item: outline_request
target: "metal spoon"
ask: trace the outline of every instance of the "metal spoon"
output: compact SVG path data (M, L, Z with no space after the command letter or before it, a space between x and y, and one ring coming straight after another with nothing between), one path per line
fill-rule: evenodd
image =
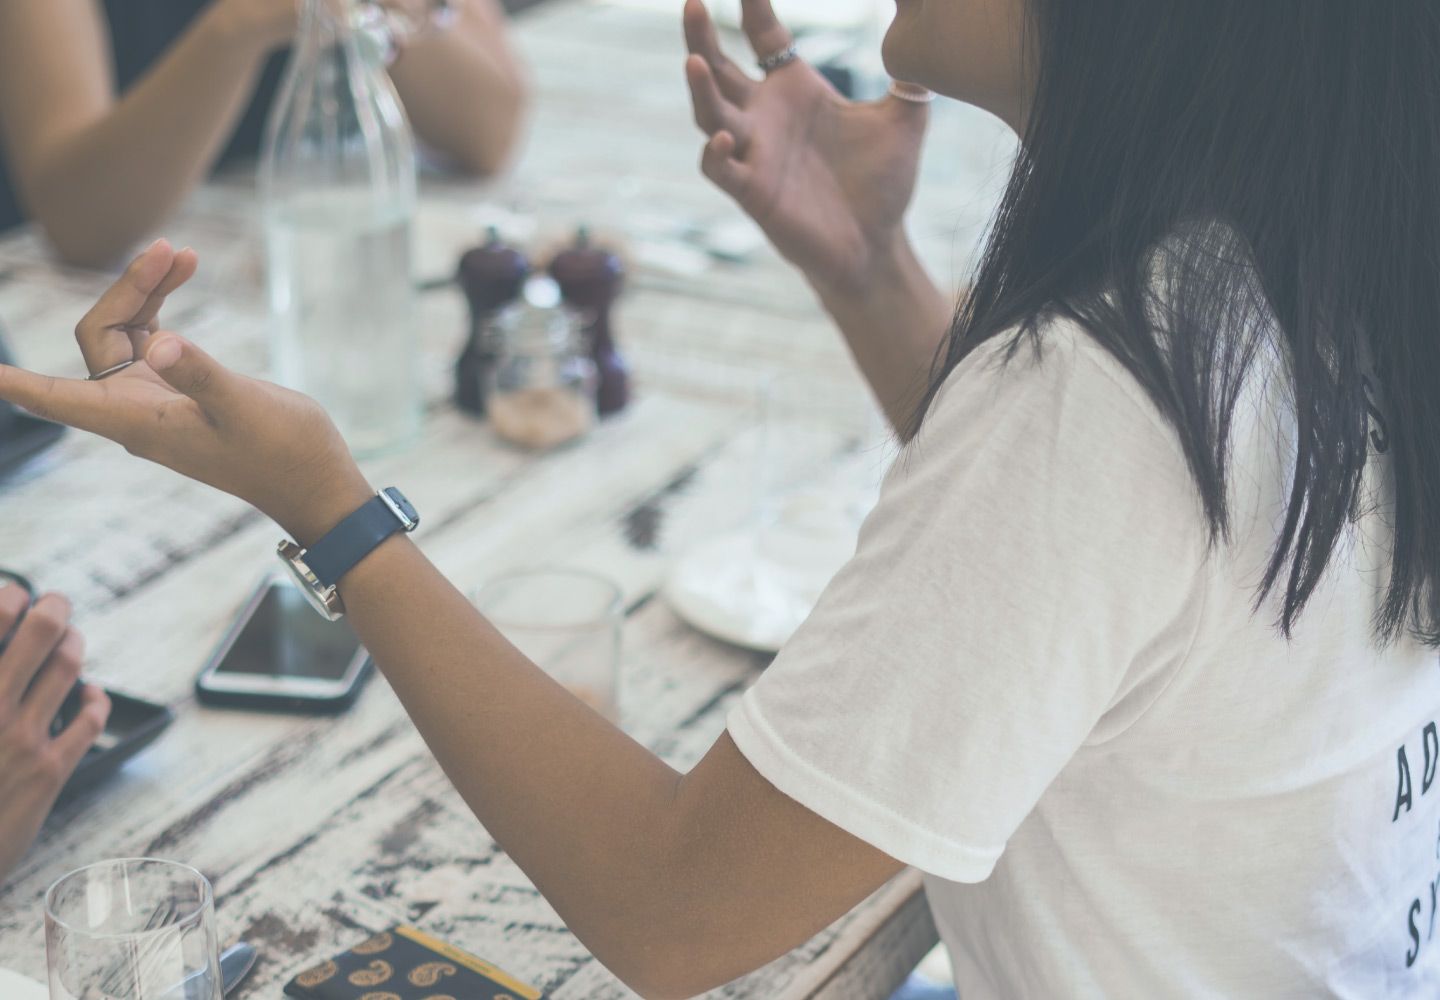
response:
M244 942L238 942L221 952L219 959L222 995L228 996L249 973L257 960L257 953L254 947ZM201 981L205 976L205 972L194 972L179 982L163 995L187 998L191 996L191 986L201 986Z
M238 942L223 951L220 956L220 966L222 982L222 993L228 996L249 973L257 960L258 954L253 946L244 942Z

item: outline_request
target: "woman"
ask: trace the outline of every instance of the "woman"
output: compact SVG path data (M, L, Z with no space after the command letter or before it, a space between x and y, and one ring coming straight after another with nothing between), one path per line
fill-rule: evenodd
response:
M644 995L683 996L717 985L797 945L909 863L921 870L964 997L1434 996L1440 989L1435 923L1440 614L1440 335L1440 188L1440 18L1427 3L1067 0L903 0L885 46L891 73L992 110L1023 135L1023 149L972 292L954 321L910 253L901 228L926 112L905 99L849 106L793 55L767 0L745 0L745 30L771 74L758 84L721 56L699 0L687 2L688 74L707 144L704 170L753 214L817 288L896 424L911 440L846 566L803 628L732 714L727 732L691 772L680 776L579 704L506 643L409 543L392 536L342 575L339 591L351 620L466 801L595 955ZM308 547L373 495L328 421L309 400L232 373L176 334L128 335L127 316L187 260L161 245L143 256L78 331L92 373L140 355L144 360L96 384L0 370L0 396L119 441L131 450L249 500Z
M282 51L297 31L297 0L48 0L43 3L0 3L0 230L28 215L38 222L63 258L83 264L105 265L165 219L216 163L255 156L286 57ZM520 69L506 42L504 14L497 0L456 0L454 20L446 30L422 34L401 51L390 71L419 139L469 172L490 175L502 166L517 143L524 93ZM423 23L432 0L383 0L398 15Z

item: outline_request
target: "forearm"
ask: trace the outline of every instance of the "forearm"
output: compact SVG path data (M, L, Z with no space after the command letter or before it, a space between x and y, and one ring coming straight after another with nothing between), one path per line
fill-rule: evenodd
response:
M346 576L342 588L347 614L445 771L482 824L533 881L577 936L614 972L633 984L645 982L643 948L662 946L666 932L682 931L658 889L682 881L671 872L667 817L679 785L679 775L555 683L501 637L407 540L391 539Z
M927 274L902 232L886 254L877 255L864 286L831 287L815 286L822 303L839 327L854 357L892 426L903 433L909 426L929 380L936 353L949 328L955 303L944 296Z
M54 140L28 157L20 180L29 209L64 257L93 266L109 263L173 211L209 170L245 105L264 54L263 48L238 43L210 13L202 15L164 58L118 102L93 121Z
M390 71L417 134L430 147L446 155L470 173L483 176L497 173L512 155L520 134L527 90L521 69L509 50L503 34L503 25L497 20L471 24L468 6L461 22L448 32L424 36L405 49Z

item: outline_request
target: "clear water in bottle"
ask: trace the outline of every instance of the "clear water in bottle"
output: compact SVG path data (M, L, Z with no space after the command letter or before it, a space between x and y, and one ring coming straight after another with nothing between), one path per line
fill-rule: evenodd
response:
M376 44L371 29L356 28L355 19L371 5L354 0L302 0L300 26L289 64L268 123L260 173L266 227L274 371L283 383L312 395L324 405L355 452L368 455L406 444L418 431L422 406L417 361L410 244L416 182L413 143L402 106L380 58L386 46Z
M411 273L410 214L402 208L387 210L374 206L368 191L312 193L305 201L276 207L267 221L274 359L277 378L312 395L327 409L356 453L372 453L395 447L417 434L420 418Z

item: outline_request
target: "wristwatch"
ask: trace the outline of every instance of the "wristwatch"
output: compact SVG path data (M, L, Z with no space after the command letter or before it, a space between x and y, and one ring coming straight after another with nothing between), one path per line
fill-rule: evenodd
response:
M287 539L278 544L278 554L297 582L301 591L317 612L330 621L339 620L344 614L344 607L337 586L346 573L383 542L398 532L413 532L419 523L419 514L400 491L392 487L380 492L347 517L307 550Z

